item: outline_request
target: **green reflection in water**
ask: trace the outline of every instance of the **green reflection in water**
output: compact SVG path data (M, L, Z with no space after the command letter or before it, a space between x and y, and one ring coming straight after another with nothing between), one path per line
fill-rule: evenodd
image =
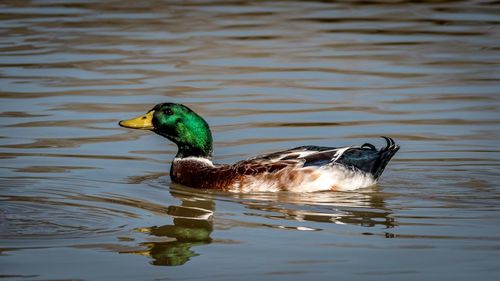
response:
M146 228L137 229L138 231L147 233L152 236L160 238L172 238L176 240L165 242L144 242L139 245L147 247L147 250L133 253L144 255L153 259L152 265L173 266L183 265L193 257L198 255L191 247L209 244L213 241L210 236L213 230L213 224L212 215L214 211L215 203L210 199L197 197L187 196L177 192L171 189L171 194L176 198L182 201L181 206L169 206L167 213L174 218L173 225L154 226Z

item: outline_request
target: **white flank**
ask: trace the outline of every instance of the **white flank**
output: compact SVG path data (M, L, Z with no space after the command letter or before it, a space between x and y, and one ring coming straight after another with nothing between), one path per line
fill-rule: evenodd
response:
M336 191L348 191L371 186L377 182L372 175L359 171L346 168L340 165L327 165L329 166L298 168L293 168L281 171L275 174L265 173L255 176L248 176L241 182L234 184L229 190L235 192L277 192L282 190L286 190L294 192L312 192L333 190ZM292 173L294 177L291 177Z
M377 181L372 176L363 172L351 170L339 165L331 165L319 167L310 176L306 176L302 182L289 185L288 190L296 192L308 192L332 190L345 191L353 190L374 185Z

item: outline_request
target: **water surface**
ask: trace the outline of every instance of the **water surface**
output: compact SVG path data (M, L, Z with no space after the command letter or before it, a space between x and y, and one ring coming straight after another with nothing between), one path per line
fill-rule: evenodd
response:
M500 143L500 7L496 1L230 1L67 1L9 1L0 3L0 201L0 278L11 280L445 280L500 279ZM383 146L382 134L394 137L402 148L386 170L378 186L354 192L236 194L196 190L170 183L168 172L176 147L164 139L148 132L119 128L116 121L140 115L159 102L184 102L207 119L214 133L216 162L229 163L256 155L306 144L334 146L358 145L368 141Z

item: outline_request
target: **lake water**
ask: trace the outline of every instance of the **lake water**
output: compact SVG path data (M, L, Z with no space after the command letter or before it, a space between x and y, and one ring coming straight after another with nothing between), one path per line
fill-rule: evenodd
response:
M0 278L9 280L500 280L500 6L498 1L209 1L1 1L0 6ZM359 145L367 141L382 146L381 134L393 137L402 146L376 187L351 192L289 193L226 193L192 189L172 184L168 172L177 147L153 133L119 128L116 121L140 115L159 102L183 102L204 116L213 129L216 162L229 163L260 154L307 144L332 146Z

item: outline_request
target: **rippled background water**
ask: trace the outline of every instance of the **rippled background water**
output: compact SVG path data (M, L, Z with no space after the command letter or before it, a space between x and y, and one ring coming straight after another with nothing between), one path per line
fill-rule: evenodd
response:
M16 280L346 280L499 280L500 276L500 142L500 68L500 7L496 1L159 1L54 1L1 1L0 6L0 169L0 278ZM116 121L143 113L158 102L183 102L205 116L214 131L216 161L228 163L254 155L304 144L339 146L369 142L382 145L379 135L393 136L402 146L377 187L355 192L298 194L288 193L231 194L189 189L171 183L167 172L176 147L153 133L120 129Z

